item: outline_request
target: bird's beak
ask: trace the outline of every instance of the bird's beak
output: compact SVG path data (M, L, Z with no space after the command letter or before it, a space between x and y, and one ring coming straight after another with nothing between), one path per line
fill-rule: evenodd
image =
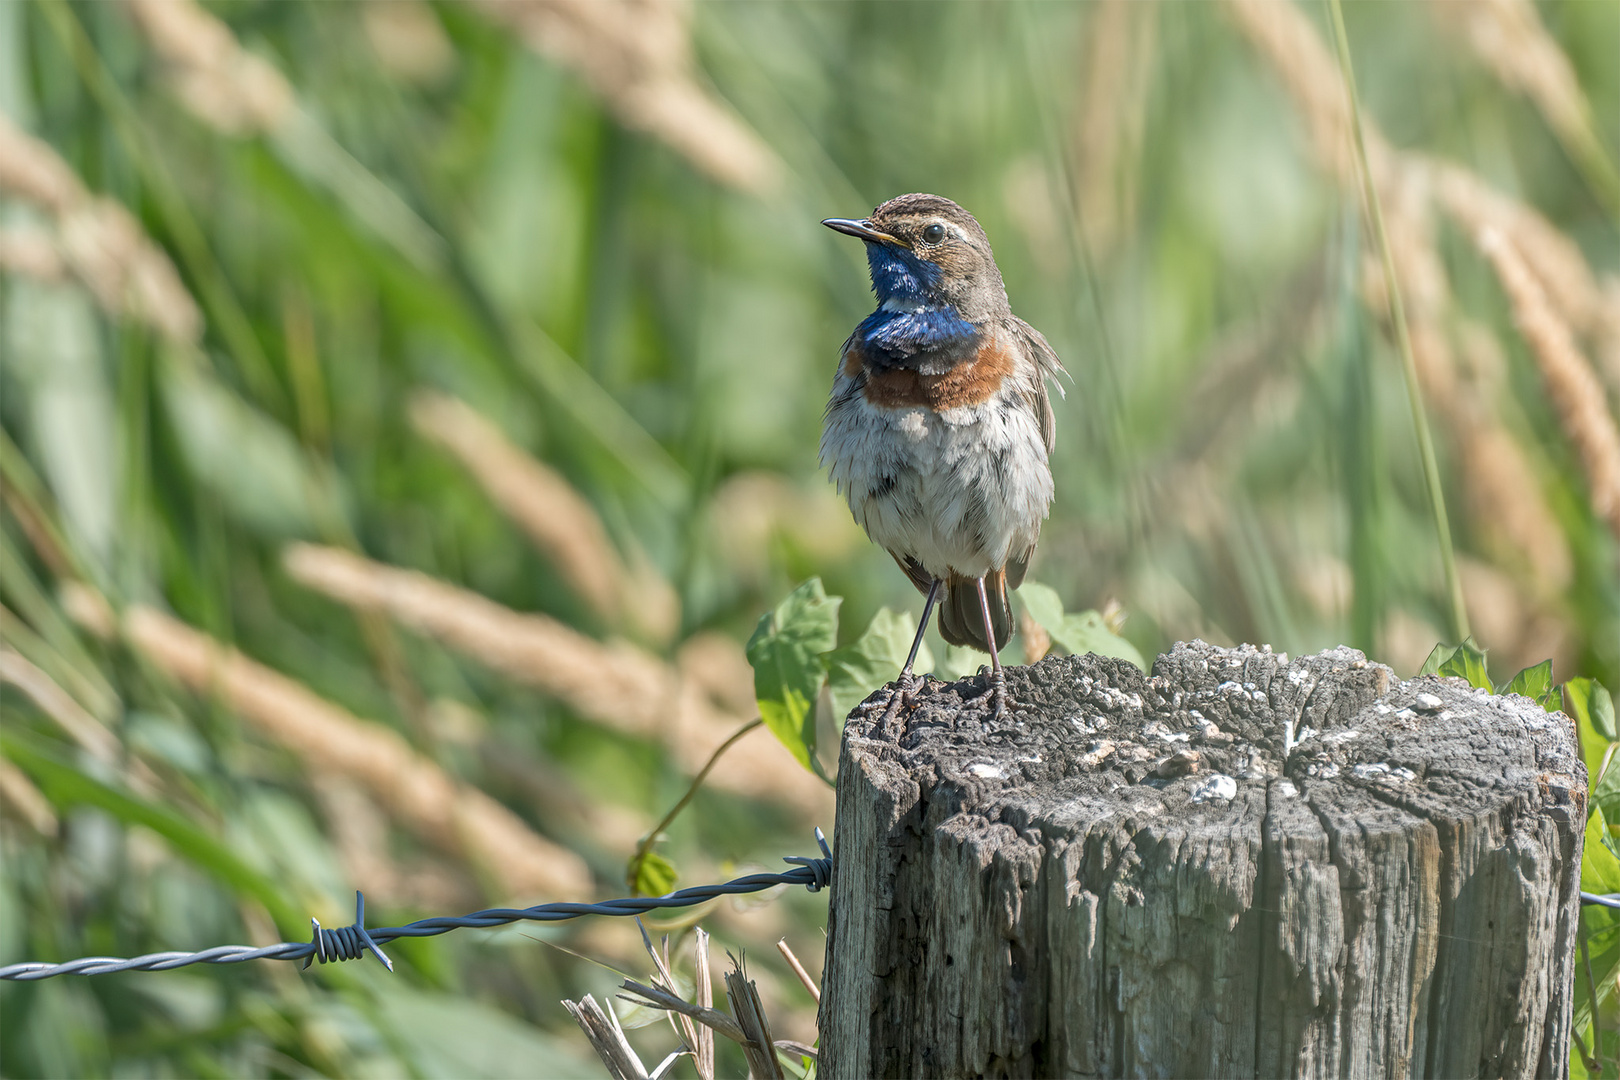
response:
M865 241L903 247L908 246L897 237L871 227L869 221L849 219L829 218L822 221L823 225L836 231L859 238Z

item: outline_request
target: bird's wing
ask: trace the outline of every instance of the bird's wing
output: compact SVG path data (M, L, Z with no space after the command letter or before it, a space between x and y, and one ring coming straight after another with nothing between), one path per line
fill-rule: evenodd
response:
M934 579L915 559L889 550L891 556L906 574L918 591L926 595L929 591Z
M1021 585L1025 577L1029 563L1035 551L1035 546L1033 544L1020 555L1012 557L1005 568L1007 588L1016 589Z
M1048 453L1055 449L1055 421L1046 380L1068 375L1055 352L1040 332L1019 318L1012 316L1012 324L1026 355L1034 360L1038 372L1026 392L1040 419L1041 434ZM1063 392L1059 385L1059 394Z

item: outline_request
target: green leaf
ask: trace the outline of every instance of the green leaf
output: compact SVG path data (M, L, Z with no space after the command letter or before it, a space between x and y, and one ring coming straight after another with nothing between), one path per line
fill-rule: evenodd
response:
M754 671L756 698L763 722L806 768L810 768L815 748L814 704L827 673L820 655L835 648L840 598L826 596L820 578L811 578L789 595L774 611L762 616L745 650Z
M1571 712L1578 722L1586 722L1591 725L1596 735L1606 741L1613 741L1620 736L1616 727L1616 715L1612 697L1609 692L1602 684L1591 678L1570 679L1563 687Z
M1074 655L1093 654L1123 659L1145 671L1146 665L1139 651L1129 642L1110 631L1100 613L1094 610L1077 613L1065 613L1061 600L1054 589L1032 581L1026 581L1019 589L1018 594L1031 618L1051 635L1053 641Z
M1614 991L1616 975L1620 973L1620 911L1597 905L1583 905L1580 914L1582 928L1588 939L1592 972L1596 980L1600 1007ZM1598 894L1620 893L1620 861L1605 841L1613 829L1601 811L1594 810L1588 819L1581 866L1580 890ZM1591 1021L1590 998L1584 984L1584 969L1579 973L1573 1021L1576 1030L1583 1030Z
M1459 649L1452 647L1439 642L1432 650L1414 677L1420 677L1428 675L1439 675L1441 665L1450 659Z
M897 614L885 607L877 612L872 621L859 639L826 655L825 662L833 713L839 725L858 704L878 688L898 678L915 635L917 623L911 613ZM919 652L915 670L928 671L935 665L925 642Z
M627 878L634 896L661 896L673 890L678 876L674 863L650 849L632 857L627 868Z
M1494 688L1488 674L1485 654L1470 637L1457 647L1451 656L1440 665L1438 673L1441 677L1457 677L1464 678L1474 687L1491 692Z
M1587 767L1589 783L1595 787L1599 780L1602 762L1615 735L1615 718L1613 702L1607 690L1592 678L1578 678L1567 681L1563 686L1566 711L1575 721L1580 741L1582 755Z
M1559 694L1552 676L1552 663L1550 659L1539 664L1523 669L1504 685L1496 689L1498 694L1516 693L1533 699L1547 711L1554 712L1559 710Z
M1620 853L1620 769L1609 767L1593 788L1590 803L1601 815L1606 826L1602 834L1605 843L1611 854Z

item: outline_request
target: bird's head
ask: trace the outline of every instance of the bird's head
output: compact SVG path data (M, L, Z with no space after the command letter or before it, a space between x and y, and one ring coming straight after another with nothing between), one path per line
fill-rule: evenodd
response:
M883 203L865 220L826 218L825 226L865 241L872 282L882 310L915 311L950 308L973 325L1008 310L1007 294L987 237L974 217L954 201L932 194L906 194Z

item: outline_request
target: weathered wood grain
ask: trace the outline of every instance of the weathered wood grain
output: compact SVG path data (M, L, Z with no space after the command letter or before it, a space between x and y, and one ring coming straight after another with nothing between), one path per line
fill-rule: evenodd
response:
M1008 672L1020 710L991 725L982 679L929 684L909 711L885 720L883 691L859 708L846 725L840 770L829 937L821 1009L821 1069L828 1078L927 1076L1391 1077L1558 1076L1565 1074L1586 778L1570 722L1519 697L1490 697L1454 679L1401 681L1347 647L1295 660L1252 647L1224 650L1195 641L1160 657L1150 677L1117 660L1071 656Z

